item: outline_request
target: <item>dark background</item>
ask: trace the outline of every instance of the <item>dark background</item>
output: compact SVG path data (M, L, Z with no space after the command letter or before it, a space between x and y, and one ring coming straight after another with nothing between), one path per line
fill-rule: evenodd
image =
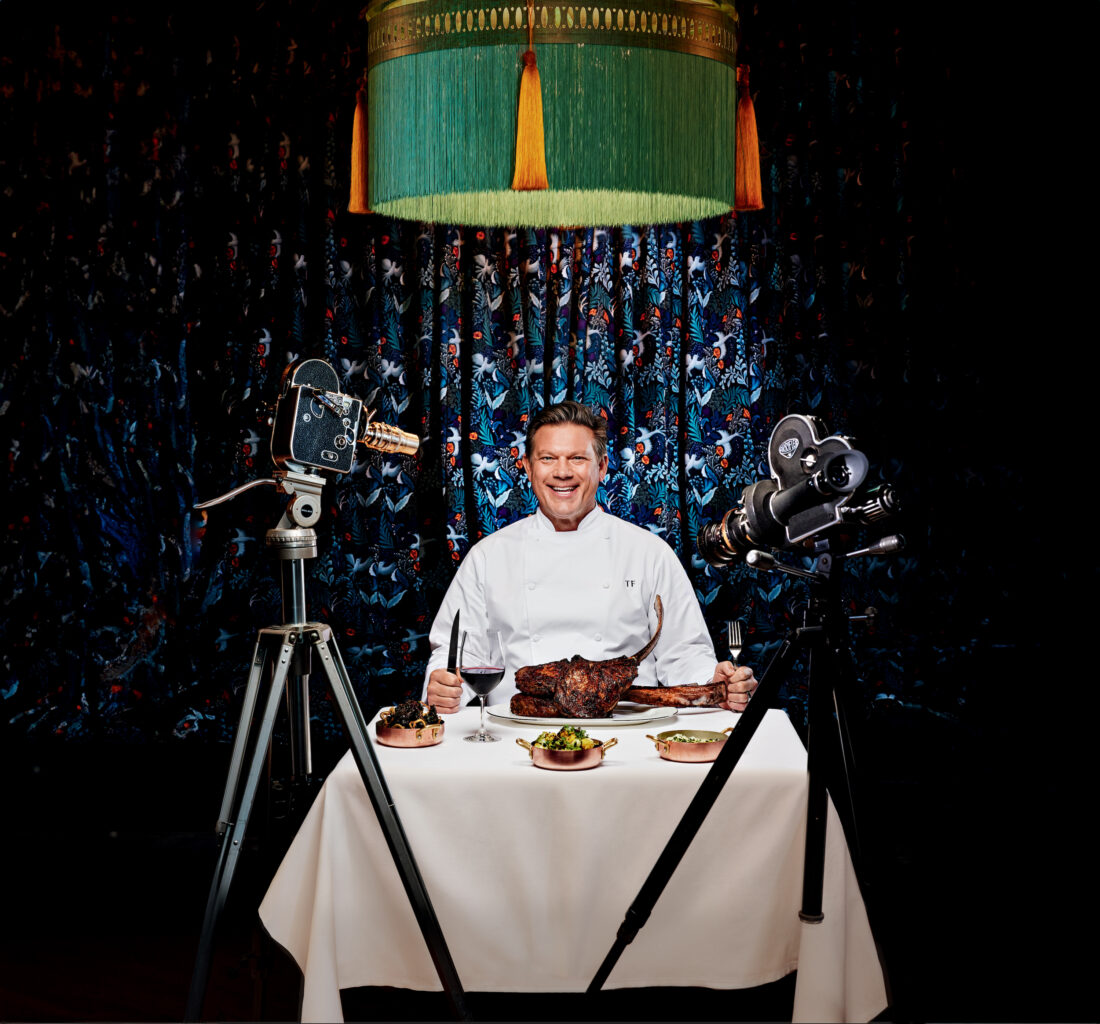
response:
M263 55L290 35L313 59L314 77L271 76L271 103L315 103L322 93L340 129L293 141L313 154L346 142L355 74L355 11L298 3L227 5L215 16L179 9L37 9L5 0L0 11L4 125L0 318L9 488L6 492L3 765L5 919L0 1019L179 1019L214 857L213 827L235 718L225 682L239 676L247 654L214 653L215 628L194 632L181 563L166 580L180 622L144 650L125 553L132 539L114 534L100 551L86 551L49 500L67 492L48 459L28 474L27 452L65 449L63 406L72 402L82 352L116 362L117 395L139 405L159 395L153 442L192 456L189 486L168 456L146 465L160 486L140 515L159 516L254 476L238 445L255 408L230 416L227 437L215 428L228 376L261 392L270 377L240 352L247 334L225 267L173 307L148 254L169 267L178 245L215 246L171 199L175 186L204 210L193 183L224 157L226 122L195 53L243 48L258 76L269 73ZM908 198L917 229L908 270L912 303L875 353L879 444L903 462L917 500L919 565L905 580L898 616L913 666L891 700L872 702L859 731L872 882L899 996L918 1020L1086 1020L1096 1015L1085 999L1086 946L1076 937L1095 905L1077 753L1093 702L1075 650L1091 626L1082 599L1095 578L1069 462L1090 436L1081 410L1095 360L1077 351L1067 327L1077 300L1062 234L1034 224L1034 206L1057 201L1064 127L1058 106L1015 61L1021 31L999 11L849 3L828 9L797 1L742 10L765 153L805 128L776 97L796 52L811 62L856 39L881 58L900 45L907 61L903 96L912 127ZM298 815L277 795L263 805L230 902L206 1011L219 1019L286 1019L296 1013L295 969L254 934L253 911ZM151 93L167 111L203 108L187 122L190 159L180 173L158 177L152 199L118 188L78 164L117 136L129 147L107 166L138 182L154 157L153 133L111 135L114 116L162 126L172 119L137 102L137 83L159 67L175 94ZM123 648L149 677L188 646L203 651L217 679L142 709L127 686L111 705L111 658L91 642L90 621L132 642ZM178 323L198 324L191 419L175 419L169 393L123 372L171 349ZM690 1017L651 993L642 1004L478 1003L480 1016ZM699 1018L766 1019L789 1011L789 986L759 994L698 998ZM343 220L345 152L336 151L312 198ZM203 700L219 726L200 744L182 741L173 730ZM70 487L90 508L113 468L91 463ZM409 1007L374 994L357 1007L362 1014L403 1016ZM126 200L103 235L88 216L112 195ZM98 705L79 716L61 714L57 688ZM89 567L94 605L57 564ZM318 774L342 751L337 736L318 737ZM300 198L284 210L290 225L309 207ZM79 350L71 360L57 349L70 334ZM264 120L271 111L240 109L231 116ZM413 1013L442 1016L440 1004L425 1001ZM72 100L83 89L97 99L91 109ZM81 280L110 283L82 295ZM89 205L82 189L106 189ZM106 272L129 260L129 276ZM190 542L174 523L182 554ZM879 193L885 218L891 189Z

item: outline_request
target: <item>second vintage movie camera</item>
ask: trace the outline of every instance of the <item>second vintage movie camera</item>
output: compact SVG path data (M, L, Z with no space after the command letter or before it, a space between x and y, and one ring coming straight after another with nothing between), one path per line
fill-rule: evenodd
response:
M726 566L758 549L790 547L803 543L829 527L842 522L870 525L892 516L899 508L898 496L889 484L862 489L869 467L867 456L853 447L849 438L837 434L827 436L824 426L817 418L793 413L778 421L768 445L770 479L760 480L743 488L740 504L700 530L698 548L701 557L716 568Z

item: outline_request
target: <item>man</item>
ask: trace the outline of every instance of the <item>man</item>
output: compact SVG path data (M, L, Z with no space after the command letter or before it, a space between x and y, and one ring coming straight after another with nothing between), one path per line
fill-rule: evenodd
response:
M477 542L461 563L433 623L423 699L443 714L454 713L471 700L474 692L445 667L451 626L456 610L473 646L488 629L500 630L505 653L505 676L490 701L507 703L516 691L514 676L516 669L578 655L594 660L638 654L656 629L655 595L661 596L664 613L662 633L653 654L640 664L636 686L725 682L728 710L743 711L757 684L751 669L717 661L691 582L670 546L646 530L606 513L596 503L596 492L608 469L605 421L586 407L570 400L541 410L530 423L522 465L530 480L539 506L536 513Z

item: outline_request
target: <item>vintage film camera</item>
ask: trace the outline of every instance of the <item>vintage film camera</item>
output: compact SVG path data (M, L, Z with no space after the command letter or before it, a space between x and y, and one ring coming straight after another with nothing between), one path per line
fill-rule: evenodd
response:
M284 373L272 429L271 452L273 460L282 468L300 471L307 467L345 474L351 471L356 455L356 443L386 453L415 454L420 443L416 436L384 423L372 422L370 414L364 419L364 405L362 400L339 392L339 376L329 363L321 359L311 358L291 364Z
M726 566L756 549L796 546L841 521L860 524L874 524L898 512L899 503L895 490L886 484L860 491L868 470L868 458L853 447L849 438L839 435L826 436L825 426L816 418L793 413L780 420L773 431L768 448L770 479L760 480L744 488L740 505L727 511L720 519L701 528L697 547L702 558L715 567Z
M194 505L195 509L205 509L231 499L251 488L267 484L290 496L286 515L297 528L310 528L321 518L320 496L326 480L319 470L329 470L343 474L350 472L355 461L357 443L384 453L415 454L419 447L419 438L386 423L372 421L373 413L364 414L364 401L339 392L339 376L331 365L323 359L311 358L293 363L284 371L272 421L271 456L276 465L273 479L253 480L211 500Z

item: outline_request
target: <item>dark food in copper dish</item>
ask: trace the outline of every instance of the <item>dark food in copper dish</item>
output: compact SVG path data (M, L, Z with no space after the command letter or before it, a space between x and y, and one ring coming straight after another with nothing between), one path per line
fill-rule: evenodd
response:
M400 703L391 709L380 713L380 721L386 727L409 728L423 728L429 725L439 724L440 720L435 708L415 699L411 699Z
M636 655L595 661L575 655L571 658L518 669L515 676L518 693L511 698L510 707L511 713L528 717L602 718L608 716L637 676L638 665L652 652L660 635L663 618L662 599L657 595L654 604L658 619L656 632Z

